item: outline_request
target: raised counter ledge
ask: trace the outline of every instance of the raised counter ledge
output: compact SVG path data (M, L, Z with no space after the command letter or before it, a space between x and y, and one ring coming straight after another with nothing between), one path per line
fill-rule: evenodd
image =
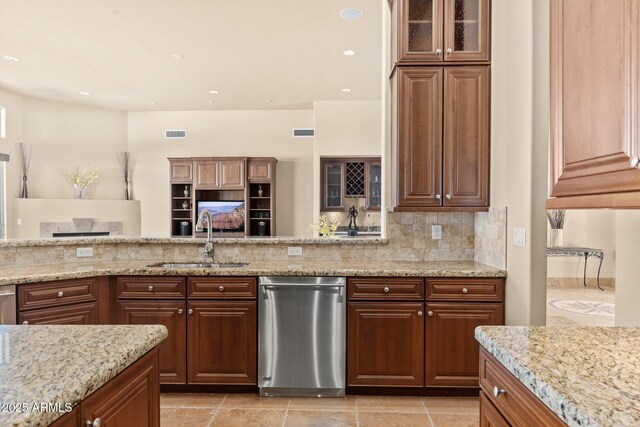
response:
M43 402L75 405L132 364L167 337L167 329L163 326L126 326L122 325L80 326L0 326L0 400L5 404L26 403L30 405ZM0 412L0 426L36 426L49 424L64 414L56 412Z
M109 236L107 237L81 237L49 238L22 240L0 240L0 248L40 247L49 246L114 244L120 243L137 244L185 244L189 245L198 244L204 245L205 238L186 237L182 238L153 237ZM347 237L341 236L329 238L274 237L242 237L238 238L228 237L213 237L214 244L240 244L263 245L304 245L308 244L315 245L366 245L387 244L389 239L380 237Z
M19 284L88 277L119 275L188 276L332 276L405 277L506 277L505 271L472 261L431 262L393 261L275 261L252 261L247 267L210 269L196 268L185 269L181 268L168 268L146 267L164 260L151 260L119 261L103 261L21 266L0 268L0 285L9 284Z
M484 326L476 329L475 335L480 344L487 350L510 372L561 419L570 426L588 427L593 426L640 426L640 328L586 327L522 327Z

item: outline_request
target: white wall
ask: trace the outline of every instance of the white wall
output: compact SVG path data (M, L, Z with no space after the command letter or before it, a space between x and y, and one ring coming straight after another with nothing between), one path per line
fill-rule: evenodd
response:
M313 128L313 110L261 111L197 111L175 112L129 112L128 117L128 146L133 158L133 169L132 184L134 197L142 203L142 235L169 235L169 164L166 157L216 156L273 157L278 158L277 171L277 235L311 236L309 228L313 218L313 168L312 164L313 148L313 138L292 138L293 127ZM164 129L188 129L188 140L164 140Z
M512 325L543 324L545 315L546 245L544 201L546 197L547 168L546 163L548 136L548 41L548 2L536 0L494 0L492 4L492 112L491 205L508 207L507 264L508 275L506 289L506 323ZM527 235L527 246L523 248L513 246L513 227L525 227Z
M640 277L639 273L640 245L640 212L636 210L616 211L616 276L615 301L616 305L615 316L615 326L640 327L640 311L638 307L640 303Z
M62 172L66 169L97 167L100 172L100 179L87 190L88 197L95 199L122 199L124 194L117 154L127 149L127 113L116 111L22 97L9 91L0 89L0 104L7 109L7 138L0 143L0 151L9 153L12 157L7 169L7 184L8 238L18 235L14 207L14 200L19 197L21 185L21 173L15 143L22 142L31 146L31 163L28 175L29 198L57 199L73 197L73 186L65 178Z
M320 158L338 156L381 156L382 148L382 114L381 101L316 101L314 105L315 131L313 160L314 174L314 222L319 217L320 207ZM376 225L380 225L380 214L374 214L369 217ZM368 225L364 216L358 216L358 225ZM339 215L342 225L348 225L343 221L347 214ZM356 204L359 209L364 206L364 199Z

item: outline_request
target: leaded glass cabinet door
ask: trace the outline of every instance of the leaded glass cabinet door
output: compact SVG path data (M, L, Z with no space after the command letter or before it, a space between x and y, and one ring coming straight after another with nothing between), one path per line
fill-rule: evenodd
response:
M367 186L366 211L373 210L375 211L380 210L382 193L382 182L381 163L371 161L367 163Z
M399 29L399 61L443 61L442 27L442 21L443 11L442 0L395 0L401 2L399 14L400 18Z
M321 209L323 211L342 211L344 208L344 187L345 183L344 168L344 162L333 162L325 161L323 164L323 179L324 183L323 188L323 197Z
M444 8L444 60L449 61L488 61L490 57L489 47L490 43L489 37L490 31L490 0L446 0Z

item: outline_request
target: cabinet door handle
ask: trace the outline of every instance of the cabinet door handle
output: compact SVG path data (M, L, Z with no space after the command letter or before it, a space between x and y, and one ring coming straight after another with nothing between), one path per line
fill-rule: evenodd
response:
M501 394L505 394L508 392L504 389L500 389L496 386L494 386L493 391L493 393L495 397L499 397Z
M450 194L446 194L445 198L449 200L450 198L451 200L451 195Z
M429 317L433 317L434 314L433 311L428 311L427 314Z
M153 285L149 285L148 288L149 292L152 292L154 290L154 286Z
M453 48L448 48L447 51L448 55L449 54L453 53Z
M436 194L435 198L438 200L442 199L441 198L441 195L440 194Z
M25 321L22 322L23 325L28 325L29 323L29 322L25 320Z
M63 297L64 293L63 291L59 291L57 294L57 295L59 298Z
M442 49L438 48L435 50L436 55L438 55L438 56L442 53Z
M225 288L223 287L225 286L219 286L219 291L222 292L223 292Z
M418 317L422 317L423 316L423 312L422 311L418 311L417 314Z
M182 315L184 311L183 309L179 309L178 312L179 315Z
M389 293L390 291L391 290L387 287L384 287L383 290L385 293Z
M189 315L192 315L193 313L193 309L189 309L188 312Z
M637 155L635 155L631 157L629 161L631 168L636 168L640 169L640 157Z
M468 289L467 288L463 288L462 291L463 294L467 294L468 293Z
M101 420L99 417L94 420L95 421L88 420L85 422L85 426L90 427L101 427Z

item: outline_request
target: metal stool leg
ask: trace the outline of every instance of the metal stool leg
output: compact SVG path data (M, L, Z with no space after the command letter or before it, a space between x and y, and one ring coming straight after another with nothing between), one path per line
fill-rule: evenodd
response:
M600 260L600 261L597 274L597 286L601 291L605 291L604 290L600 285L600 281L599 283L600 277L600 273L603 261L603 258L599 258Z
M584 287L587 287L586 277L587 271L587 265L588 255L585 254L584 260L584 268L583 281Z

